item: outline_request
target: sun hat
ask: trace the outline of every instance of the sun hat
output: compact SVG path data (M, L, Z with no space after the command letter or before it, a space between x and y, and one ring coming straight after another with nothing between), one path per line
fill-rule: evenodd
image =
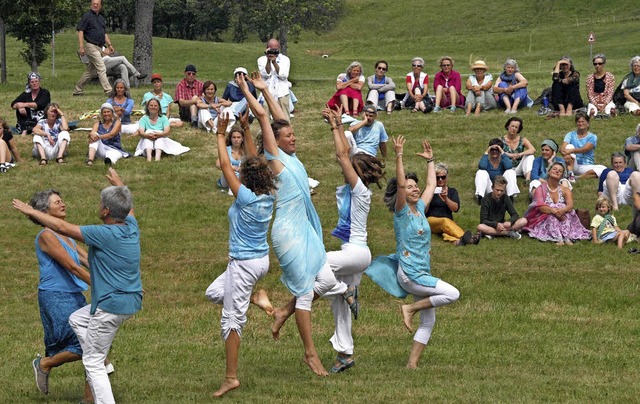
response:
M471 70L479 69L488 70L488 66L486 64L483 60L478 60L474 62L475 63L471 66Z

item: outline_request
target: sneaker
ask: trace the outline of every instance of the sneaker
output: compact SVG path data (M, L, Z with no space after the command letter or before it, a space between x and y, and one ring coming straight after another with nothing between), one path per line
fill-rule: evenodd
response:
M511 109L506 109L504 113L507 114L511 114L512 110L511 112Z
M7 172L7 168L5 164L3 163L1 164L0 165L0 173L5 173Z
M451 106L449 109L451 113L455 113L457 109L456 106Z
M435 106L433 110L434 113L441 112L441 108L439 106Z
M568 177L568 181L572 183L575 183L576 182L576 178L573 172L570 172Z
M115 371L113 364L110 362L109 364L105 365L105 369L108 375L109 374L114 373Z
M493 236L486 234L485 233L484 237L489 240L492 240L493 238Z
M139 73L135 76L138 80L142 80L145 79L148 75L145 73Z
M192 121L191 123L191 127L194 128L198 128L198 122L196 121Z
M227 193L228 193L229 196L234 196L233 191L229 188Z
M521 233L520 233L516 231L510 231L508 236L516 240L520 240L522 237Z
M480 205L482 204L482 199L484 198L480 195L477 194L475 195L477 204Z
M482 234L478 232L471 238L470 244L475 245L479 244L481 240L482 236Z
M111 159L107 157L107 158L104 159L104 164L110 166L112 165L112 161Z
M48 394L48 383L49 373L44 372L40 367L41 355L37 354L36 358L33 360L32 365L35 375L35 379L36 385L39 391L41 391L44 395Z
M472 243L472 239L473 237L471 232L469 231L465 231L462 237L460 238L458 243L457 246L464 246Z

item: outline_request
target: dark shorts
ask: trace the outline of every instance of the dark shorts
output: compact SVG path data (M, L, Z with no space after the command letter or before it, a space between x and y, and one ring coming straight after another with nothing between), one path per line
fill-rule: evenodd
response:
M47 357L66 351L80 355L82 355L82 350L79 342L69 323L69 318L72 313L88 304L83 294L79 292L75 293L42 290L38 290L38 299L41 319L44 331L44 340Z

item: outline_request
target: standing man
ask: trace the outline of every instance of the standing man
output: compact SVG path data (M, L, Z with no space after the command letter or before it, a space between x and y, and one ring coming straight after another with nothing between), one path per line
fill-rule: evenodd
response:
M85 84L97 75L106 95L109 95L112 89L106 74L106 68L103 60L101 51L103 46L107 48L111 54L115 51L109 37L106 33L106 22L104 17L100 13L102 6L102 0L91 0L91 10L85 13L76 28L78 36L79 47L78 52L81 57L87 56L89 60L86 69L77 83L73 95L80 96L84 94L83 91Z
M289 90L290 84L288 79L290 68L290 59L286 56L280 53L280 44L278 40L274 39L270 39L267 43L267 47L265 51L265 55L258 58L257 62L259 71L263 79L268 84L268 90L276 100L284 113L286 121L290 122L290 103ZM268 115L269 110L265 102L265 108Z
M197 103L203 92L203 83L196 79L197 71L196 67L190 64L185 67L184 75L184 79L181 80L176 87L174 99L179 106L179 115L181 120L185 122L191 122L191 127L196 128L198 127L198 112Z
M21 212L56 232L84 243L88 246L88 261L90 269L91 291L92 303L77 310L69 317L69 322L77 336L82 349L82 359L90 386L96 403L105 404L115 403L108 376L104 363L116 333L121 324L141 309L142 295L142 286L140 276L140 237L138 225L133 213L133 202L131 194L114 169L110 168L107 178L113 186L102 189L99 216L104 225L78 226L36 210L29 205L17 199L13 199L13 206Z

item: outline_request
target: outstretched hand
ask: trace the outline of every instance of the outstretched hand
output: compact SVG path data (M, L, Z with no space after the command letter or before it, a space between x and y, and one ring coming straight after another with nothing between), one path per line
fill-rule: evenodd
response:
M327 122L332 128L335 126L339 125L341 122L341 113L342 107L341 105L338 111L336 111L331 109L327 106L326 105L322 112L322 115Z
M405 139L403 135L400 135L396 138L392 136L392 140L394 144L394 149L397 156L403 153L404 143L405 143Z
M107 179L112 185L117 186L123 186L125 185L121 178L117 172L114 168L110 167L106 176Z
M229 123L229 115L226 111L218 116L218 121L217 132L218 136L225 136L226 130Z
M250 123L249 122L249 116L250 110L251 109L247 108L244 113L240 114L239 119L240 123L242 128L246 128L249 127Z
M268 87L267 86L266 82L262 79L262 77L259 72L254 71L251 74L250 80L258 90L262 91L266 91Z
M426 159L432 159L433 157L433 151L431 146L428 140L423 140L422 144L423 146L423 150L421 153L417 153L417 155L422 157Z
M33 209L30 205L17 199L13 199L12 202L12 206L19 211L24 214L28 216L29 214Z

